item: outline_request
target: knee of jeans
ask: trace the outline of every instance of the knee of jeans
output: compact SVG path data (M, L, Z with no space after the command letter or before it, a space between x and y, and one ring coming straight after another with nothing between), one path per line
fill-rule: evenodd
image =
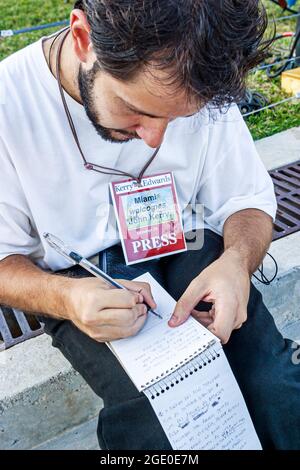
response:
M257 361L256 367L253 367L244 374L243 392L254 402L254 405L264 413L265 409L275 410L279 408L284 408L286 404L296 396L300 396L300 373L299 366L294 365L292 359L293 351L288 340L283 341L284 346L281 350L275 354L271 351Z

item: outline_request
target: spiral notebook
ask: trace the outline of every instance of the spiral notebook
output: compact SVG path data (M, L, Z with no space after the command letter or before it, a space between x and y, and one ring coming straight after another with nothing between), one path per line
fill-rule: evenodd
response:
M135 280L149 283L158 306L156 311L162 316L162 320L150 313L143 328L136 336L110 342L108 345L138 389L145 393L165 432L174 450L211 449L262 449L242 395L225 355L220 340L191 316L181 327L170 328L167 323L177 303L148 272Z

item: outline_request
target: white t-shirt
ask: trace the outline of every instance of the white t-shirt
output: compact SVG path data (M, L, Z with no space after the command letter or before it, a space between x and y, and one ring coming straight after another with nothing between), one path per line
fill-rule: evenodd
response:
M125 177L108 176L86 170L70 130L58 90L58 86L46 63L41 40L5 59L0 64L0 260L12 254L25 254L41 267L55 270L69 267L68 262L47 245L43 238L43 232L49 232L55 234L83 255L88 257L120 241L110 200L108 183ZM257 153L251 136L235 104L226 114L218 113L214 120L209 119L206 109L194 117L177 119L168 126L162 146L155 160L145 175L174 171L179 202L182 211L199 203L204 205L204 226L222 235L223 224L230 215L242 209L255 208L263 210L275 220L276 202L272 182ZM106 142L97 134L80 104L67 95L67 100L81 144L88 161L119 169L136 175L154 151L142 141L136 140L122 144ZM186 221L185 230L191 228Z

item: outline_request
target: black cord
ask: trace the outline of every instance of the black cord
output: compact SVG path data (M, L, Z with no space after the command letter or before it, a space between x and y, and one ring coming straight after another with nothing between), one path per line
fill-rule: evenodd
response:
M282 7L278 1L276 0L272 0L270 1L280 7L283 11L287 11L293 13L293 14L297 14L298 12L292 9L286 4L286 6Z
M269 255L274 262L275 266L275 273L271 279L269 279L265 276L264 271L263 262L261 265L261 270L259 267L258 270L261 276L261 278L260 278L254 274L253 275L258 281L265 285L269 285L273 282L276 277L278 273L278 266L276 261L274 257L268 252L267 251L267 255Z
M271 67L266 69L267 76L270 78L275 78L279 76L282 72L286 70L289 65L289 62L285 62L276 72L272 73L271 71ZM298 42L300 38L300 29L296 34L294 39L288 58L287 56L287 60L292 59L295 50L296 50Z
M269 102L265 96L258 92L249 90L250 89L246 89L244 96L241 100L237 103L241 113L243 115L256 110L260 109L269 104Z
M279 34L274 37L273 42L275 42L277 40L285 38L291 38L294 36L292 35L287 35L284 33L280 34Z

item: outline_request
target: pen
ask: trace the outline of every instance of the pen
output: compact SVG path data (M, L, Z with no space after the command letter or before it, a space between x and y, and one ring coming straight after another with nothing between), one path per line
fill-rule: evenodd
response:
M90 262L85 258L68 247L57 237L49 233L44 233L43 235L48 244L60 254L72 262L79 265L96 277L101 278L107 283L112 286L116 288L120 289L129 290L121 284L116 281L103 271L95 265ZM149 311L162 320L162 316L150 308L150 306L145 303Z

